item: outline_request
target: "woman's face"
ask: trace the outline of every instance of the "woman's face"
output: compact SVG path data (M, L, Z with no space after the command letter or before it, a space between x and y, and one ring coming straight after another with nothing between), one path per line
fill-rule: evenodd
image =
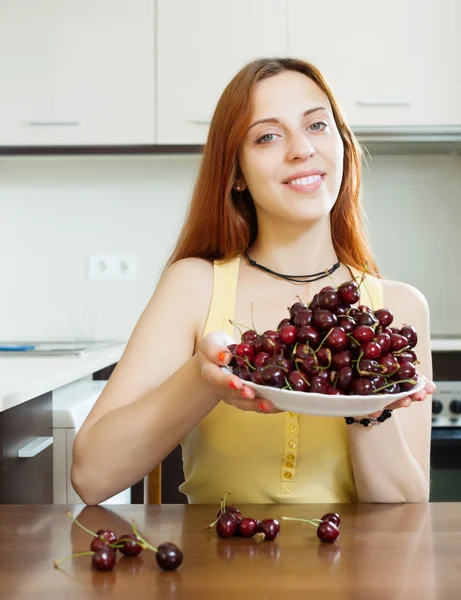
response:
M247 186L253 198L259 219L263 216L285 221L299 225L309 224L327 215L334 205L341 185L343 170L343 144L335 123L328 97L313 81L303 74L292 71L284 71L257 83L255 88L249 129L240 150L239 161L243 178L240 182L241 189Z

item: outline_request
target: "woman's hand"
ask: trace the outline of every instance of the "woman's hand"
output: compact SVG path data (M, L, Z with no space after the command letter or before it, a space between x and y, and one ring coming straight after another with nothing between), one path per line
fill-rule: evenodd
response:
M266 414L280 412L268 399L257 397L255 392L251 387L247 386L243 380L229 372L222 371L221 366L228 365L232 357L226 345L235 343L229 335L222 331L216 331L208 334L203 338L198 350L198 354L201 366L201 375L214 389L217 399L221 399L225 402L242 410L248 410Z
M385 408L391 410L409 407L414 402L419 402L423 401L430 395L435 391L436 387L432 381L426 380L424 388L418 392L394 402L386 406ZM380 415L382 411L378 411L367 416L376 418Z

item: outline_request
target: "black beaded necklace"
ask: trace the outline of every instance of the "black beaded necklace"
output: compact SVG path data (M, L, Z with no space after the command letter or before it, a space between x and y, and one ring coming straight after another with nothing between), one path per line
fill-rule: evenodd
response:
M308 283L316 281L321 279L327 277L336 271L340 266L340 262L335 263L331 268L322 272L316 273L309 275L287 275L276 272L264 266L257 263L257 262L250 258L247 251L245 251L245 255L248 260L250 265L268 273L292 282L297 283Z

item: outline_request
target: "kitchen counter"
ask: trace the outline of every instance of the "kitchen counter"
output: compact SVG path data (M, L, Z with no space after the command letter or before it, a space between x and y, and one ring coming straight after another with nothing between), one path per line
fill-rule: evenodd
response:
M118 362L127 344L119 344L101 349L82 357L76 356L29 356L7 355L0 356L0 412L8 409L65 385L87 376L101 369Z
M141 505L84 507L80 505L67 507L90 530L111 528L118 536L131 532L131 519L136 521L140 534L155 546L165 541L176 543L184 552L184 564L175 572L162 572L148 549L136 558L118 556L114 572L100 572L92 569L89 555L63 561L58 568L53 568L53 560L89 550L91 536L72 522L61 505L22 506L0 505L0 573L2 600L60 600L143 598L163 600L247 600L315 599L394 600L459 600L461 587L461 503L436 503L432 504L361 504L252 505L239 507L244 515L260 518L286 516L318 519L327 512L337 512L341 517L340 536L333 545L318 541L315 526L282 520L280 536L274 541L256 544L254 540L241 538L219 539L214 530L208 532L205 527L215 518L217 506L207 505Z
M431 338L431 350L434 351L450 352L453 351L461 351L461 338L457 337L450 337L441 337Z

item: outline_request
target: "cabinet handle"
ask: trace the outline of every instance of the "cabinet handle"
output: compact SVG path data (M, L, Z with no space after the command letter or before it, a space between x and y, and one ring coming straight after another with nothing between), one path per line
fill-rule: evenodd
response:
M27 123L31 126L76 126L80 125L81 121L79 120L40 120L36 121L30 121Z
M375 107L384 106L410 106L412 102L404 101L384 101L376 100L360 101L360 100L356 103L361 106L377 106Z
M37 455L48 447L53 443L53 436L49 437L38 437L34 440L22 448L18 450L18 457L23 458L28 458L33 457Z

